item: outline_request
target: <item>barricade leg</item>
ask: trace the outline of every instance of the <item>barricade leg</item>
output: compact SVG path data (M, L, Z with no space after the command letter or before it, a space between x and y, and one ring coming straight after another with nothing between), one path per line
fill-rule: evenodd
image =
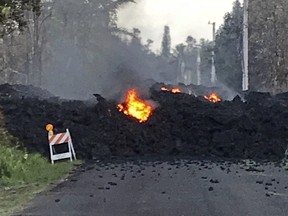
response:
M75 160L77 160L75 151L73 146L72 139L71 142L70 140L68 144L70 145L71 149L74 159Z
M69 130L67 128L66 131L69 135L70 138L68 144L70 147L75 161L76 159L77 161L76 155L72 141L72 138Z
M54 164L53 155L53 148L51 144L49 144L50 151L50 155L51 163Z
M68 148L70 155L70 161L72 161L72 155L70 142L68 142Z

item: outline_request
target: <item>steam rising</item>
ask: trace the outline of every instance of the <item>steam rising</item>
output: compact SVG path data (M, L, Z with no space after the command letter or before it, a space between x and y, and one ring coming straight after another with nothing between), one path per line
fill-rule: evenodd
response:
M109 29L103 20L91 12L89 7L85 7L76 0L69 0L69 5L57 0L54 6L53 18L47 21L47 44L43 64L43 87L47 89L58 96L70 99L86 99L93 98L93 93L98 93L107 98L119 100L129 88L137 87L142 95L149 95L148 88L155 82L175 83L176 81L178 64L176 59L168 60L154 54L141 38L142 34L138 35L134 34L132 30L125 33ZM172 28L171 32L177 32L177 29ZM163 25L158 29L163 30ZM183 39L187 36L183 34Z

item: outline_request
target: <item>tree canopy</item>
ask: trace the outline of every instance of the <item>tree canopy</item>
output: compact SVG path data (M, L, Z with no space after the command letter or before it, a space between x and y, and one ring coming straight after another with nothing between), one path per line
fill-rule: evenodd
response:
M41 0L3 0L1 1L0 2L0 22L2 29L1 28L2 33L8 33L16 29L18 29L22 30L25 25L26 27L27 21L25 17L25 11L32 11L37 14L39 15L41 7Z
M270 91L288 91L288 57L288 42L287 38L288 20L287 14L288 12L288 1L284 0L254 0L249 2L249 85L251 90ZM224 23L217 33L215 46L216 70L218 78L228 86L237 90L241 90L242 74L242 54L243 8L238 0L235 0L232 12L225 14Z
M171 45L171 41L170 30L169 26L164 26L164 31L162 41L161 51L161 55L165 57L169 57L170 55Z
M243 19L243 8L238 0L236 0L234 3L232 12L226 14L224 18L224 23L217 32L215 44L215 64L217 76L218 80L226 85L231 88L237 90L241 90L242 82L242 35L243 25L242 27Z

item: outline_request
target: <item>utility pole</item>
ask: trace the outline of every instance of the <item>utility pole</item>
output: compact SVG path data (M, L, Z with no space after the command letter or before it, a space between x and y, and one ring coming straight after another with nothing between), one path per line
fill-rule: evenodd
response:
M213 43L215 43L216 33L216 22L210 22L210 21L207 23L212 25L212 30L213 36L212 40L213 38Z
M196 65L197 69L197 85L201 85L201 73L200 69L201 63L201 57L200 52L201 46L199 45L195 47L197 47L197 67Z
M216 77L215 62L215 55L214 51L215 43L216 33L216 29L215 27L216 23L214 22L210 22L210 21L207 23L212 25L213 41L213 49L211 55L212 53L212 60L211 75L211 83L214 84L216 83Z
M248 4L249 4L248 0L244 0L244 9L243 28L243 72L242 85L242 89L243 91L247 91L249 87L248 71L249 69L249 57L248 53L249 47L248 35L249 31L248 20Z

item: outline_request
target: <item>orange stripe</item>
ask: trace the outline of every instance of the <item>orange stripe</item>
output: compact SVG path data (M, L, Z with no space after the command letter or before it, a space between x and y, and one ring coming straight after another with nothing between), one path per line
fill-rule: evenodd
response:
M62 133L58 139L56 140L55 144L59 144L59 143L61 140L66 134L67 133Z
M57 135L52 135L49 139L49 143L51 143L55 137Z
M67 137L64 142L64 143L69 142L69 137Z

